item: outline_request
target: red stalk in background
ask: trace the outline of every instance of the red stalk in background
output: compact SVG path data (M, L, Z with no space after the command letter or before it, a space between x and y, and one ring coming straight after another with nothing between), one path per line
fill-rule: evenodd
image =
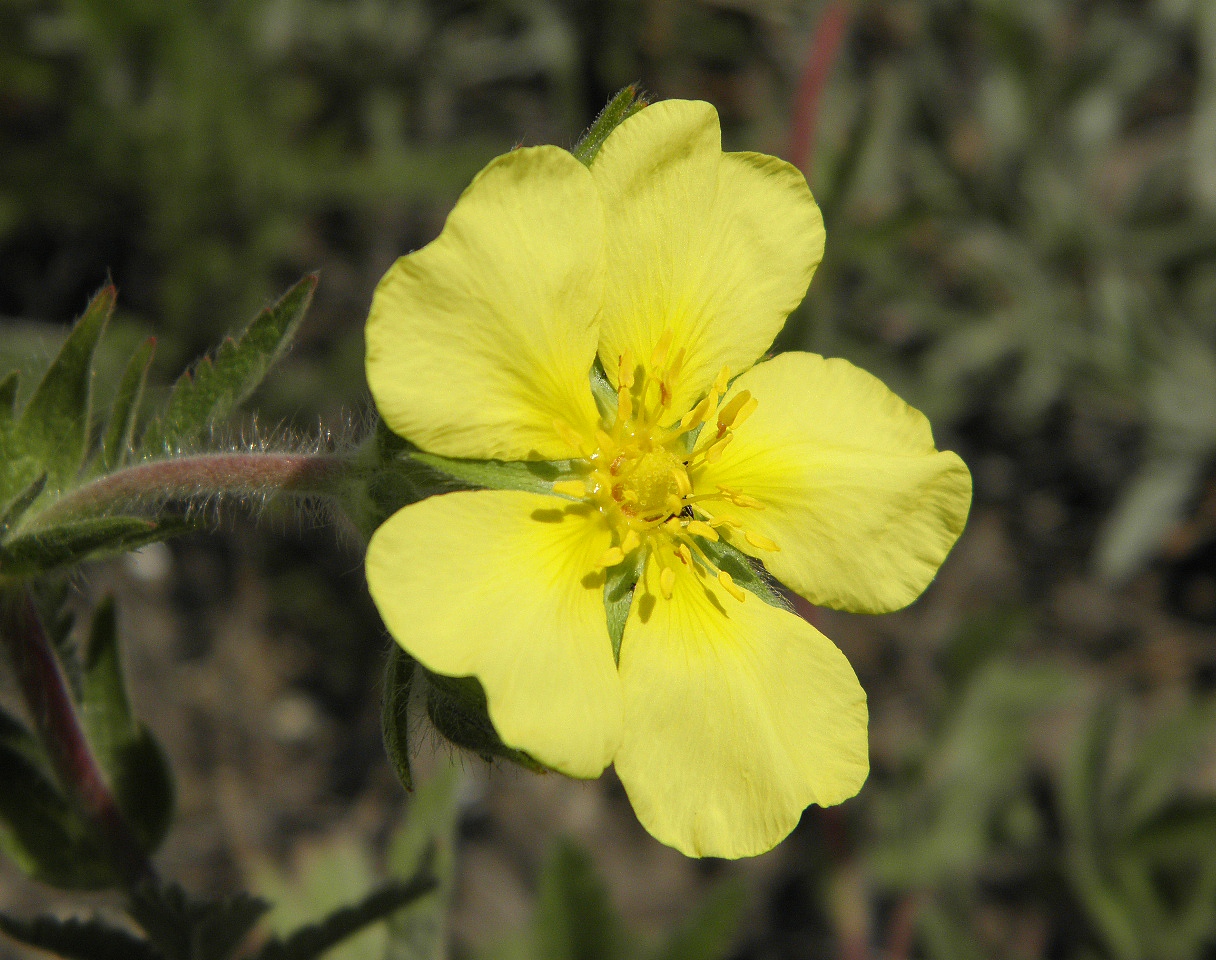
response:
M851 16L850 4L842 1L828 4L816 26L795 96L790 126L790 137L787 155L789 161L809 176L822 95L834 64L845 39Z

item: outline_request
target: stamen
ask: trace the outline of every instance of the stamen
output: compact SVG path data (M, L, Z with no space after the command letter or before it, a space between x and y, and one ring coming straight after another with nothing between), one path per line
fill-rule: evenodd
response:
M718 414L718 426L720 431L731 428L735 423L741 412L753 399L749 391L744 390L734 396Z
M631 553L640 546L640 538L635 530L629 529L622 540L620 548L624 555Z
M736 585L730 574L725 571L720 570L717 575L717 579L724 589L740 602L746 601L746 594L743 589Z
M552 489L556 493L572 497L578 499L584 498L587 494L586 484L582 481L576 480L563 480L554 483Z
M622 388L618 392L617 426L625 424L633 418L633 407L632 400L629 393L629 388L622 384Z
M671 328L665 328L654 348L651 357L651 369L658 371L664 364L672 342L673 336Z
M723 526L728 526L736 528L742 527L742 521L731 515L725 514L721 514L715 517L710 518L708 522L714 527Z
M780 552L780 546L768 538L749 530L744 532L744 536L748 543L759 549L774 552Z
M686 528L689 533L694 535L699 536L711 541L716 541L720 538L717 533L710 525L696 519L687 521Z
M728 366L723 366L716 378L713 385L715 392L720 396L724 395L730 382L730 371Z
M704 452L704 461L707 463L713 463L720 459L725 449L733 438L729 433L715 442Z
M685 564L691 568L695 567L691 552L686 544L681 542L676 548L676 553Z
M587 450L587 441L580 433L563 420L556 419L551 423L561 439L576 449L588 455L594 451Z
M670 472L676 484L681 498L688 496L692 493L692 486L685 469L677 468L673 468Z
M679 425L680 433L688 432L704 423L708 416L713 403L712 397L707 396L682 418Z
M615 546L608 549L600 558L595 565L597 569L601 569L611 567L619 564L624 560L625 555L621 548Z
M634 383L634 365L631 350L626 348L620 356L618 363L618 384L623 388L628 389L632 387Z
M738 429L755 411L759 407L759 402L757 398L753 397L743 407L735 417L731 425L733 429Z
M670 600L673 594L675 582L675 572L669 567L664 567L661 572L660 577L660 588L664 598Z
M665 505L669 513L676 514L680 512L683 508L683 503L682 499L672 494L666 497Z

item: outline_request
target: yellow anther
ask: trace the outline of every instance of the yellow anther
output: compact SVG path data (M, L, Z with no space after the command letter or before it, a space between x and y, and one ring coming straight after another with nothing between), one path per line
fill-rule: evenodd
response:
M629 529L622 540L620 547L623 554L627 555L632 552L640 546L640 538L635 530Z
M744 390L734 396L719 413L717 422L720 429L728 429L732 427L744 407L753 399L749 391Z
M617 421L619 425L627 422L633 418L633 407L628 388L623 385L618 392L618 400Z
M664 365L672 342L673 336L672 332L670 328L665 328L654 348L651 357L651 369L657 371Z
M688 533L699 536L711 541L716 541L720 538L715 530L708 524L699 520L687 520L686 527Z
M628 389L632 387L634 383L634 364L631 351L627 347L619 357L618 376L618 384L623 388Z
M665 599L671 599L673 594L675 582L675 571L668 567L664 567L661 572L660 577L660 587L662 594Z
M612 460L616 453L616 443L610 435L598 427L595 434L599 447L600 459Z
M743 589L736 585L730 574L725 571L719 571L717 578L722 587L738 601L742 602L746 599L746 594Z
M713 402L712 397L707 396L682 418L680 422L680 432L686 432L700 426L707 418Z
M755 411L759 405L758 399L752 397L742 408L736 415L731 425L732 429L738 429Z
M586 440L580 433L563 420L555 419L553 422L553 427L561 439L571 446L581 451L585 451Z
M681 467L672 468L671 474L674 479L681 498L688 496L692 493L692 486L685 469Z
M664 379L670 383L677 378L682 369L686 353L685 348L681 347L677 352L669 364Z
M624 560L625 555L621 548L613 546L607 550L596 563L596 567L602 569L620 564Z
M663 523L663 527L672 537L680 536L683 532L684 528L680 520L675 517L670 517Z
M742 494L734 494L729 498L735 505L760 510L765 509L765 505L760 501L752 497Z
M690 568L694 568L693 558L691 552L685 543L681 543L676 547L676 552L680 559Z
M745 531L744 536L748 543L759 549L774 552L780 552L780 546L770 539L759 534L749 531Z
M555 482L552 488L555 493L575 498L584 498L587 494L587 489L584 482L577 480L564 480Z
M728 366L724 366L718 374L713 384L714 390L719 396L725 394L730 380L730 371Z
M732 435L728 434L715 442L705 451L704 458L706 463L713 463L720 459L725 449L729 444L732 439Z
M673 494L669 494L666 499L665 505L669 513L676 514L680 512L683 508L683 502L681 498Z
M736 528L742 527L742 521L731 515L725 514L721 514L712 518L708 522L713 526L730 526Z

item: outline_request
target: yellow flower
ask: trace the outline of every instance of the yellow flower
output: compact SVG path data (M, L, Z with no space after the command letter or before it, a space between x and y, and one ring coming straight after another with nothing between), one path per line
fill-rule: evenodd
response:
M572 777L596 777L612 762L643 825L658 839L692 856L740 857L768 851L794 827L806 805L833 805L857 793L868 772L866 697L844 655L805 620L744 590L714 561L724 542L763 562L769 573L813 603L863 613L905 607L927 586L963 528L970 503L970 474L956 454L936 451L928 422L871 376L844 361L793 352L756 364L806 290L824 249L822 218L800 172L779 159L754 153L722 153L717 113L706 103L665 101L641 110L610 134L590 169L556 146L518 149L490 163L462 195L437 240L394 264L376 290L367 329L367 375L385 423L426 452L452 458L571 461L550 495L516 490L457 491L402 508L371 539L366 564L370 590L391 633L409 653L435 674L477 677L485 689L490 717L503 742ZM616 659L605 615L605 579L644 561ZM598 357L615 393L598 407L588 376Z

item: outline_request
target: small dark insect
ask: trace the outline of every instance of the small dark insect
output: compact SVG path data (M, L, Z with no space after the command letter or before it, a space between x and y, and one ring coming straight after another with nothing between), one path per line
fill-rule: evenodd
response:
M694 517L693 510L691 505L685 505L680 512L679 516L689 519L693 519Z

